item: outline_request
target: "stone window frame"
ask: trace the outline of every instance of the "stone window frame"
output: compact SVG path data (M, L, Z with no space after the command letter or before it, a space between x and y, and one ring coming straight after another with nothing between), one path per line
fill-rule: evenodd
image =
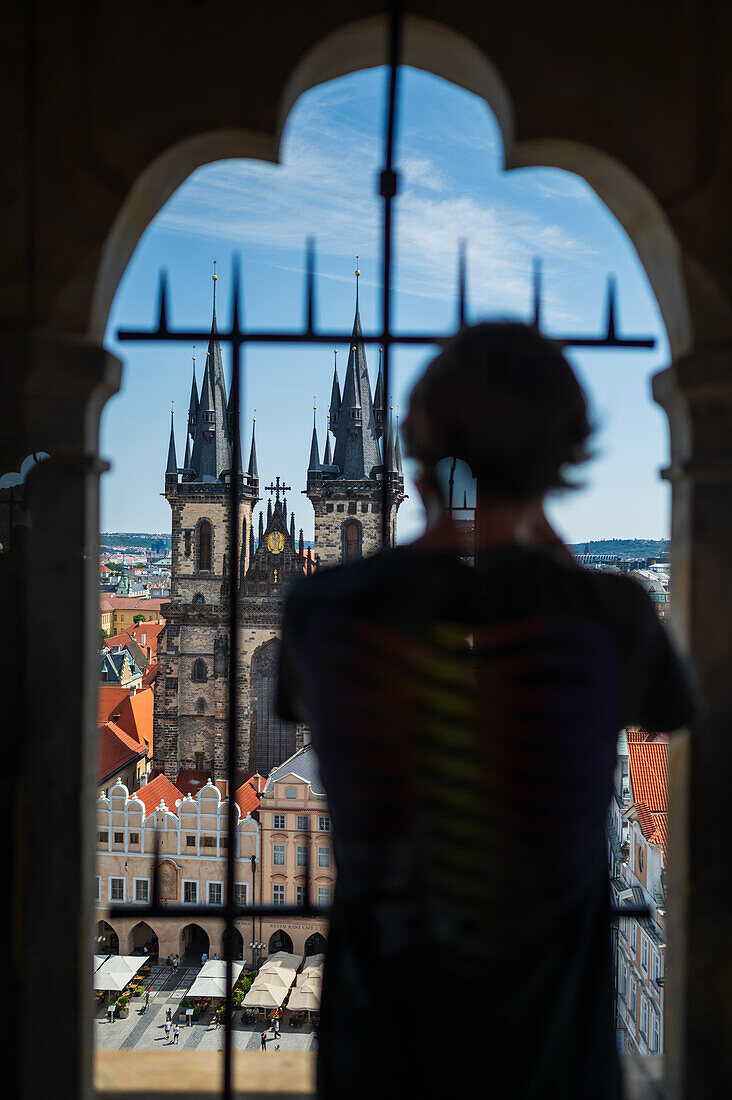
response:
M282 867L286 866L286 844L273 844L272 849L272 866Z
M296 845L296 867L303 868L307 866L307 855L308 845Z
M317 846L317 865L319 869L330 869L332 860L331 857L331 846Z
M184 879L181 882L181 903L185 905L194 905L198 904L198 880ZM193 897L186 898L186 886L193 886Z
M317 896L316 905L320 907L325 907L331 904L331 886L317 886Z
M349 514L347 519L345 519L341 525L341 560L344 564L350 561L357 561L363 559L364 530L363 523L355 515ZM358 551L356 555L352 557L347 557L347 530L351 525L355 525L358 530Z
M273 821L272 828L279 831L286 829L286 815L276 811L273 815Z
M286 891L284 883L272 883L272 905L286 905Z
M150 898L150 878L133 877L133 896L132 901L137 904L149 904ZM147 888L145 892L146 896L141 898L137 896L138 890L138 884L145 884Z
M108 895L109 901L119 901L124 902L126 899L126 882L124 876L109 876L108 883ZM115 896L114 891L115 888L113 884L121 883L121 896Z
M318 830L322 832L331 832L331 820L329 815L319 815L318 822Z
M224 884L223 880L209 880L207 883L207 905L218 906L223 905L224 895ZM220 900L213 900L211 890L212 887L219 887Z
M208 576L214 576L213 564L214 560L215 530L214 524L210 518L203 516L197 520L194 530L195 537L194 540L194 571L196 575ZM204 524L208 524L210 533L209 550L209 567L205 569L200 568L200 548L201 530Z
M191 681L195 683L204 683L208 682L209 676L208 667L205 661L201 657L194 659L191 669ZM196 674L202 669L203 671L203 676L202 677Z
M234 887L234 902L238 905L247 905L249 892L248 889L248 883L244 882L235 882Z

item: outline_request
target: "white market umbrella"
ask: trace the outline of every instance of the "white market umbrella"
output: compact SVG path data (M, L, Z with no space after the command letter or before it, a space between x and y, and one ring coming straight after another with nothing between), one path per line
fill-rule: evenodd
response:
M264 985L260 985L257 989L253 984L241 1003L244 1007L261 1008L276 1008L280 1007L286 996L287 990L283 988L274 988Z
M201 969L197 977L187 993L187 997L226 997L226 960L209 960ZM243 964L235 962L232 966L232 987L238 979L243 969Z
M119 991L123 989L137 972L147 961L145 957L135 956L121 956L115 955L106 957L94 955L95 968L93 983L96 991Z
M290 997L288 1004L289 1009L295 1011L307 1011L316 1012L320 1010L320 995L314 992L299 988L295 988Z

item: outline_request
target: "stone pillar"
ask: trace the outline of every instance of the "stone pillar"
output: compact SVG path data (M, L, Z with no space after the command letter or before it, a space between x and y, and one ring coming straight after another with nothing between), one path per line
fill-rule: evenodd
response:
M25 492L28 527L14 536L9 551L0 557L0 578L5 621L0 648L11 713L7 751L8 796L13 800L10 892L13 926L12 987L15 1000L9 1023L11 1046L9 1092L20 1100L47 1095L76 1100L92 1096L92 957L93 953L97 694L99 631L99 489L98 426L103 405L119 387L120 365L110 354L86 339L48 331L6 333L0 342L0 406L3 410L2 460L4 472L35 449L51 455L29 474ZM54 1012L48 996L51 974L66 1025L46 1027L41 1058L27 1036L28 1021ZM53 806L48 802L49 783L57 793ZM64 644L49 643L49 630Z
M732 776L732 589L728 582L732 537L732 345L718 345L683 358L654 379L654 396L668 414L671 431L671 465L666 474L673 486L671 627L680 646L690 654L698 679L701 709L690 729L672 737L669 760L669 808L668 935L665 990L665 1041L667 1081L671 1097L695 1100L718 1095L722 1081L732 1081L732 1045L730 1041L730 992L732 977L732 816L727 812Z

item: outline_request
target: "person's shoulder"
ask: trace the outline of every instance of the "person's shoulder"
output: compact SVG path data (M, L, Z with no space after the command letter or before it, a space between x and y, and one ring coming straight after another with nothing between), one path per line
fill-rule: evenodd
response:
M396 548L383 551L354 562L321 567L318 571L310 576L297 579L291 586L286 597L288 609L307 607L314 603L321 604L330 600L340 600L363 592L375 585L381 586L388 577L399 572L405 564L406 548Z

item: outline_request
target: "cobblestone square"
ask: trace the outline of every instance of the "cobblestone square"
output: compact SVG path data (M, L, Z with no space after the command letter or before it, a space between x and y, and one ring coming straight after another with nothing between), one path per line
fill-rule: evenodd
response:
M145 985L152 989L149 1007L144 1011L144 998L130 1000L128 1017L110 1022L105 1010L99 1009L94 1022L94 1040L97 1049L156 1049L160 1048L185 1049L223 1050L224 1027L215 1028L212 1009L189 1025L179 1020L178 1006L198 974L200 967L182 968L174 975L166 967L154 967ZM285 1026L276 1040L271 1028L267 1029L267 1053L276 1053L274 1049L278 1042L281 1050L314 1050L318 1043L311 1026L301 1029L289 1028ZM241 1021L241 1012L236 1012L233 1032L235 1050L260 1050L262 1025L244 1025ZM165 1017L167 1008L171 1009L173 1024L179 1023L179 1041L177 1045L173 1042L173 1030L168 1040L165 1033Z

